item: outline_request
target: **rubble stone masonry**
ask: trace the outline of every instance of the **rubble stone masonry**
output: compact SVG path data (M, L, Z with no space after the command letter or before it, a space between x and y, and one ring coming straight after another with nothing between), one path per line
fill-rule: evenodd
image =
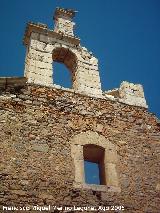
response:
M60 205L67 206L80 205L84 206L91 205L95 206L104 205L123 205L125 208L125 212L159 212L160 206L160 178L160 163L159 159L160 151L160 124L157 118L151 114L144 108L129 105L109 100L94 98L59 89L33 85L28 85L24 87L13 89L7 89L7 93L1 93L0 102L0 125L1 135L0 139L1 151L1 204L7 206L44 205ZM90 135L92 131L96 136L105 138L107 142L117 147L116 149L118 160L116 166L120 191L115 190L108 186L104 189L101 185L75 187L75 168L74 159L71 150L73 145L73 138L82 133ZM91 136L91 144L94 139Z
M152 114L148 112L142 85L123 82L118 89L102 92L98 68L98 60L85 48L80 45L80 39L74 36L72 19L76 11L57 8L54 16L55 22L55 29L50 31L45 24L28 23L24 39L27 50L25 64L25 77L0 78L0 154L1 158L0 179L0 212L23 212L20 208L31 208L35 206L46 206L71 207L75 206L86 207L96 207L96 212L101 212L98 206L111 208L108 212L117 212L116 208L123 206L126 213L137 212L160 213L160 121ZM72 76L72 88L68 89L54 84L52 65L55 61L66 65ZM98 162L100 166L101 184L99 185L85 183L84 159ZM32 209L24 212L41 212ZM45 212L59 212L53 209ZM64 209L60 212L74 212ZM10 207L19 209L8 209Z

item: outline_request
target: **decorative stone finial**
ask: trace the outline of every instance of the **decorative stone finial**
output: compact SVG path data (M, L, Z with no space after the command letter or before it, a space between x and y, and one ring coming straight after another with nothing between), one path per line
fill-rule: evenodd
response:
M56 8L54 15L55 26L54 29L55 32L59 32L65 34L65 35L74 36L73 30L74 28L75 23L72 20L75 15L76 11L72 10L72 9Z

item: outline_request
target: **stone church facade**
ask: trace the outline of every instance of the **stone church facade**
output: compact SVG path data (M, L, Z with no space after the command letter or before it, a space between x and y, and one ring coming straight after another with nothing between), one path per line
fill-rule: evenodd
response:
M91 209L87 212L105 212L115 212L119 211L130 212L160 212L160 121L152 114L147 111L148 107L144 96L143 87L139 84L132 84L125 81L121 83L120 88L102 92L98 66L98 60L93 54L80 44L80 39L74 35L74 24L73 19L76 12L68 9L57 8L54 15L55 25L54 30L48 29L47 25L39 23L28 23L25 31L24 42L26 48L25 71L24 77L0 78L0 125L1 135L0 139L1 153L1 191L0 196L2 212L20 212L25 211L36 212L40 206L47 209L42 212L82 212L78 210L65 209L65 207L95 207L95 210ZM55 62L63 63L69 70L72 77L72 88L64 88L54 83L54 71L52 65ZM100 184L88 184L85 180L85 174L84 161L96 162L99 166L99 174ZM62 207L62 210L55 210L53 206Z

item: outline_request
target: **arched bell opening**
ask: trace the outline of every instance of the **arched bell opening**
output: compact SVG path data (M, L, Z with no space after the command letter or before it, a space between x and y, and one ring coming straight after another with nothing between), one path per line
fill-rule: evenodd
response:
M73 86L75 82L75 74L77 66L77 59L75 54L68 49L66 48L60 47L62 48L56 48L53 52L52 56L53 60L52 67L53 65L53 82L63 87L69 88L73 88L75 86Z

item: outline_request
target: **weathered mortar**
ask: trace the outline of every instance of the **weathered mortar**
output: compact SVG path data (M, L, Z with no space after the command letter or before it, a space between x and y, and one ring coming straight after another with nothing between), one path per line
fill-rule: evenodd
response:
M159 124L155 116L149 113L143 108L131 106L108 100L96 99L66 91L48 88L33 85L29 85L9 95L9 88L7 93L1 100L0 105L1 153L2 158L1 179L1 204L8 206L12 205L16 206L23 205L65 205L69 206L78 205L124 205L127 212L158 212L160 207L159 204L159 191L158 187L160 174L159 171L160 138L160 131ZM120 193L108 190L101 192L98 190L74 188L73 184L75 174L73 160L71 156L71 146L70 142L72 137L78 134L89 130L96 132L106 138L118 147L118 170L121 189Z
M73 29L74 23L71 21L76 11L57 8L55 15L56 20L54 31L48 29L47 25L30 23L27 26L24 43L27 47L25 66L25 77L0 78L0 125L1 135L0 139L1 153L1 178L0 197L2 206L31 206L35 205L80 206L124 206L126 212L159 212L160 174L159 168L160 142L160 123L156 117L148 112L142 86L122 81L120 88L109 91L102 92L98 69L98 60L85 48L80 46L80 40L74 36ZM105 155L106 185L85 184L83 166L84 162L83 147L86 143L98 145L105 148ZM69 89L54 84L52 76L52 61L63 62L72 73L73 88Z

